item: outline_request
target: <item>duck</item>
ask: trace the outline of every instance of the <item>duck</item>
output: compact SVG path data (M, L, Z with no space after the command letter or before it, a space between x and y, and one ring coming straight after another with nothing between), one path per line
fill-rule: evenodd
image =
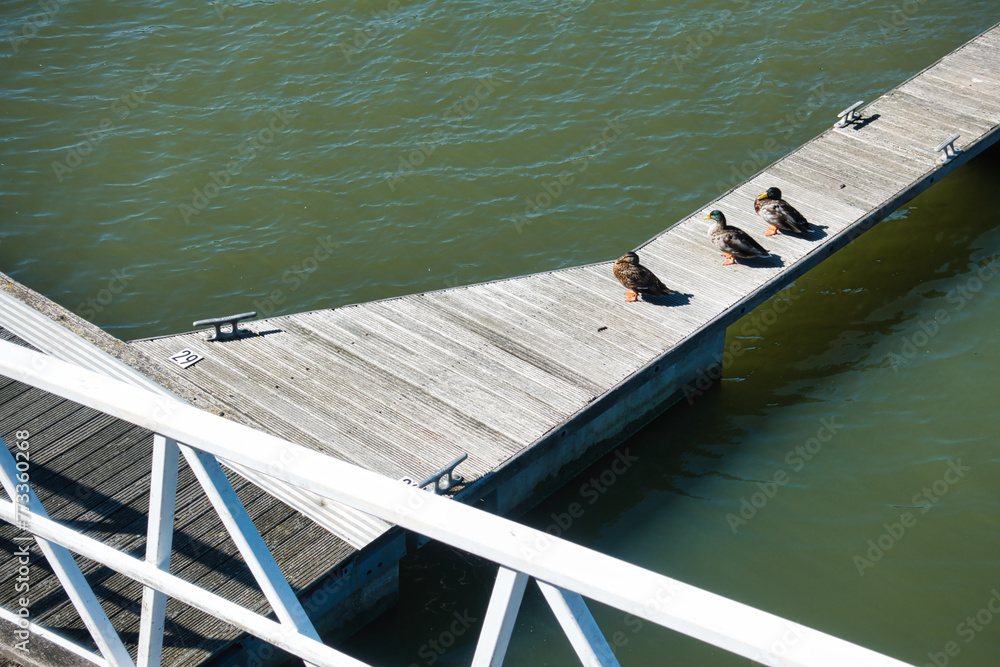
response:
M637 300L640 293L652 296L666 296L676 292L668 288L647 268L641 265L638 256L635 252L628 252L613 263L613 274L626 289L626 302L633 302Z
M735 258L745 259L769 256L769 252L764 248L747 233L741 229L727 225L725 215L720 210L714 210L702 219L709 219L714 221L709 230L709 235L714 245L720 249L724 257L723 265L735 264Z
M764 220L768 225L768 229L765 235L770 236L776 234L779 230L785 232L804 233L810 231L812 227L805 217L796 209L782 198L781 190L776 187L769 187L766 192L758 196L754 202L754 209Z

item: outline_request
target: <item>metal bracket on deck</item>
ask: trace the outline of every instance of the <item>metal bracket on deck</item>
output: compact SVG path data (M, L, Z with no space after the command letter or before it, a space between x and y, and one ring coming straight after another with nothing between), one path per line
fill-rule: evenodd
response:
M956 134L945 141L937 147L935 149L936 152L943 152L943 154L937 158L939 163L946 163L962 152L954 147L954 142L960 138L960 134Z
M861 116L857 110L864 104L864 100L860 100L842 111L838 115L839 119L834 126L838 128L845 127L851 124L859 122L862 120Z
M257 317L257 311L252 311L235 315L206 319L193 322L193 326L197 327L209 325L214 325L215 331L207 336L206 340L227 340L237 338L243 335L248 335L254 333L248 330L240 330L238 327L238 321L245 319ZM227 332L223 332L221 327L226 324L231 324L231 330Z
M436 495L441 495L465 480L462 476L454 474L453 470L469 456L466 452L456 458L439 471L419 483L414 485L423 488L433 484L433 490ZM405 477L403 481L409 481Z

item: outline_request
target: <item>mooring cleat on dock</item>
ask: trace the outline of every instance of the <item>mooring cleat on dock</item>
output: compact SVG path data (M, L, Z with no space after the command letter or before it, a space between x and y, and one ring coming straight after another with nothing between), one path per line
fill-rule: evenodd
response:
M463 453L437 472L418 483L408 477L401 478L401 481L419 488L424 488L433 484L433 490L436 495L442 495L454 487L462 483L465 479L460 475L454 474L454 470L457 466L468 458L468 453Z
M935 148L936 153L941 151L942 155L938 157L938 162L943 164L955 158L961 151L954 146L954 142L960 138L961 134L955 134Z
M858 110L864 103L863 99L858 101L838 114L839 119L834 126L836 128L842 128L855 123L859 123L863 120Z
M215 327L214 333L209 333L205 339L209 341L234 339L239 337L253 334L254 332L245 329L240 330L237 323L241 320L257 317L257 311L251 311L235 315L200 320L193 322L193 326L197 327L211 325ZM231 330L227 332L222 331L222 326L227 324L231 325Z

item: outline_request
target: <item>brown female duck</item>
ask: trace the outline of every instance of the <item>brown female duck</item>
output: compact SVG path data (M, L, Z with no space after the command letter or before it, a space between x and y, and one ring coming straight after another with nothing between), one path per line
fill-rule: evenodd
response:
M637 300L639 294L645 294L653 296L666 296L675 292L668 288L647 268L640 264L638 256L635 252L628 252L615 262L613 266L613 274L627 290L626 297L626 302L633 302Z
M735 258L745 259L768 256L769 252L765 249L748 234L740 228L730 226L726 224L726 218L720 210L714 210L703 219L712 219L714 223L709 230L710 237L714 245L719 248L725 258L723 265L730 265L735 263Z

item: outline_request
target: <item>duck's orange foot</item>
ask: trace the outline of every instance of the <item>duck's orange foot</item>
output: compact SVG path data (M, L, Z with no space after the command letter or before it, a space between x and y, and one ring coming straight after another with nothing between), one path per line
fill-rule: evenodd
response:
M724 254L725 260L724 258L723 265L728 265L735 264L736 262L734 258L731 254Z
M637 301L638 297L637 293L633 291L628 291L626 294L626 302L633 302Z
M769 226L767 231L765 232L765 236L771 236L777 234L778 229L774 226Z

